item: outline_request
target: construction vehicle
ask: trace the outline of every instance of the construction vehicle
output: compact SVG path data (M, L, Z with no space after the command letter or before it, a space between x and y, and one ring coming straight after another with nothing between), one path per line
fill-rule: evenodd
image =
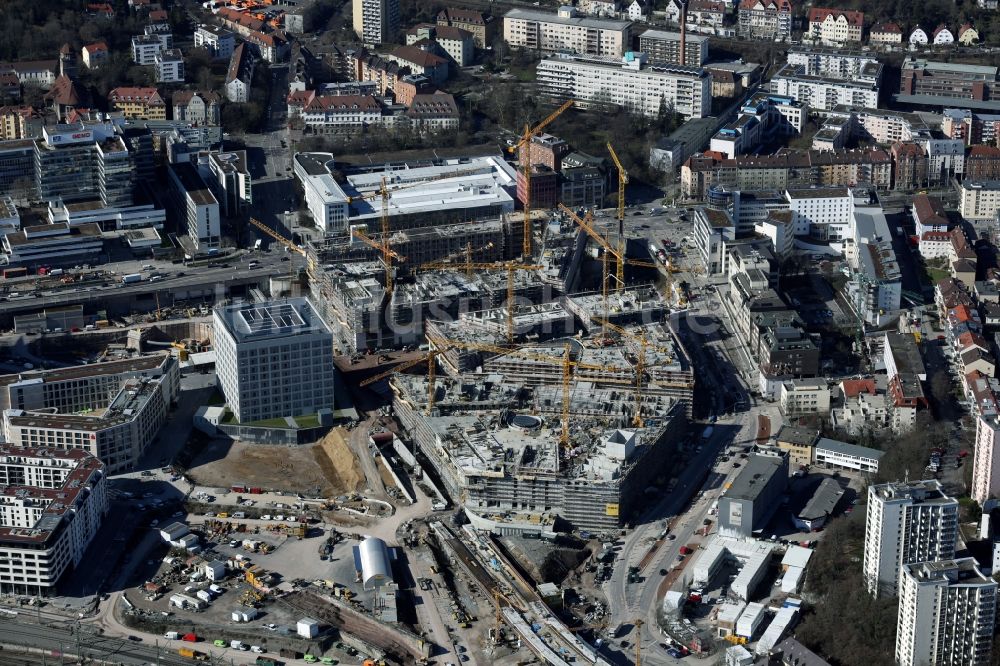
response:
M532 128L526 124L521 139L507 150L512 154L524 147L525 151L519 156L525 185L525 194L523 204L523 243L522 252L525 259L532 257L533 227L531 220L532 197L531 182L531 176L532 168L530 156L530 143L541 131L576 102L571 99L564 103L542 121Z
M199 651L188 648L178 648L178 654L183 657L194 659L198 661L205 661L209 659L208 655Z

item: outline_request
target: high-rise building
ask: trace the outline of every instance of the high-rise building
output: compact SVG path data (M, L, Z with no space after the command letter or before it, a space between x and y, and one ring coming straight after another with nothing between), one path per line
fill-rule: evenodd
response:
M276 418L314 414L334 407L334 374L332 334L309 300L302 297L264 303L221 306L214 310L215 343L218 379L227 402L237 421L244 423Z
M168 169L174 212L180 229L185 229L196 252L219 247L221 234L219 203L198 172L195 166L189 163L171 164Z
M42 138L35 141L35 177L39 197L46 201L62 200L66 202L99 199L105 207L131 205L134 184L133 171L129 151L113 124L105 123L84 125L84 124L45 126Z
M944 493L936 479L904 483L889 483L869 486L863 573L868 591L875 596L896 594L900 567L906 564L954 558L958 519L958 502Z
M388 42L392 39L393 33L398 30L400 17L398 0L353 0L352 5L354 31L361 38L364 43L375 45Z
M895 658L898 666L970 666L990 663L996 608L997 583L980 571L974 557L907 564L900 569L899 604Z
M1000 496L1000 421L996 416L980 415L977 420L972 485L970 493L972 499L981 504L990 498Z

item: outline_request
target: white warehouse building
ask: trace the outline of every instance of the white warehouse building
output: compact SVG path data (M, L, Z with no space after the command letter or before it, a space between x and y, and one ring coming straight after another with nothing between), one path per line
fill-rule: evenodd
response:
M646 116L658 116L664 103L687 119L707 117L711 112L711 76L702 68L676 65L648 66L645 54L629 52L622 59L555 54L541 61L535 71L540 93L558 101L575 98L578 107L587 108L604 103L609 103Z
M105 469L99 460L83 450L60 450L53 448L22 448L6 445L0 446L0 563L0 593L45 596L54 593L60 579L80 562L108 510Z

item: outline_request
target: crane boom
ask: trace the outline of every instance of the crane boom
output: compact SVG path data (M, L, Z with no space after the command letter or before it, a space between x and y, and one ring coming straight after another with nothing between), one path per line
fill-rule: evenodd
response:
M525 195L523 205L523 243L522 252L525 259L532 255L533 234L533 227L531 219L532 199L530 145L531 140L560 115L574 104L575 100L569 99L533 128L526 125L520 140L508 149L511 154L525 146L527 149L520 159L524 181Z
M417 358L406 361L397 365L390 369L368 378L360 382L359 386L366 386L370 385L416 366L429 360L435 354L428 354Z
M278 232L256 219L251 217L249 223L286 247L290 250L298 253L303 256L307 256L307 252L302 248L283 236Z
M620 291L624 286L624 266L628 265L649 268L658 268L657 264L629 258L626 256L623 235L619 247L615 247L591 225L592 219L589 210L584 218L580 218L576 213L560 202L559 209L566 214L581 227L584 232L593 239L609 254L615 258L616 266L616 291ZM606 293L606 286L608 275L607 262L605 259L602 270L602 293Z

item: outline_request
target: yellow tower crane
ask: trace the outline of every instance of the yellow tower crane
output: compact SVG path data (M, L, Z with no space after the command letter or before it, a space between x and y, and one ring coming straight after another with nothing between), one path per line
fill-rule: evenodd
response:
M484 343L464 342L427 335L428 344L441 352L450 347L492 353L499 356L513 355L538 362L562 366L562 406L560 443L567 448L570 443L569 419L570 413L570 385L574 370L589 370L617 374L622 373L622 368L618 367L591 364L572 360L570 344L565 344L563 356L557 357L535 353L531 350L514 347L506 348ZM631 379L602 378L600 382L631 385Z
M506 270L508 275L507 280L507 300L506 313L508 342L513 343L515 334L514 325L514 273L519 270L542 270L544 265L525 264L509 261L507 262L479 263L467 262L463 264L456 264L440 262L432 262L422 265L421 269L432 270L464 270L469 274L474 270Z
M620 291L624 286L624 266L626 265L649 268L658 268L657 264L649 262L628 258L623 250L615 247L605 238L592 227L592 215L588 212L582 219L576 213L564 205L560 203L558 208L570 217L575 222L610 255L616 260L616 276L617 282L616 291ZM602 283L606 284L607 280L607 270L602 277Z
M636 629L635 652L635 666L641 666L641 644L642 640L641 631L644 621L641 619L637 619L634 623Z
M532 255L533 233L533 227L531 219L532 202L530 145L533 138L538 135L541 131L575 103L575 100L569 99L532 129L526 124L520 140L508 149L510 153L514 153L523 147L524 151L520 156L520 163L524 180L524 191L525 195L523 205L523 257L527 258Z
M618 244L619 252L624 256L625 248L624 221L625 210L625 187L629 180L628 174L622 165L611 143L607 142L607 148L617 169L618 175L618 197L617 208L618 230ZM618 276L619 281L623 281L623 274Z
M310 280L315 280L315 267L311 258L305 249L297 245L273 229L256 219L251 217L249 223L284 246L289 250L298 253L306 259L307 265L307 274ZM293 275L293 267L290 261L290 282Z
M437 260L421 264L419 270L453 270L458 267L464 268L467 275L471 275L474 268L474 264L472 260L472 256L486 251L494 247L494 243L490 242L479 248L473 249L470 241L466 246L459 251ZM459 265L450 262L463 257L464 263ZM440 268L445 265L448 268Z

